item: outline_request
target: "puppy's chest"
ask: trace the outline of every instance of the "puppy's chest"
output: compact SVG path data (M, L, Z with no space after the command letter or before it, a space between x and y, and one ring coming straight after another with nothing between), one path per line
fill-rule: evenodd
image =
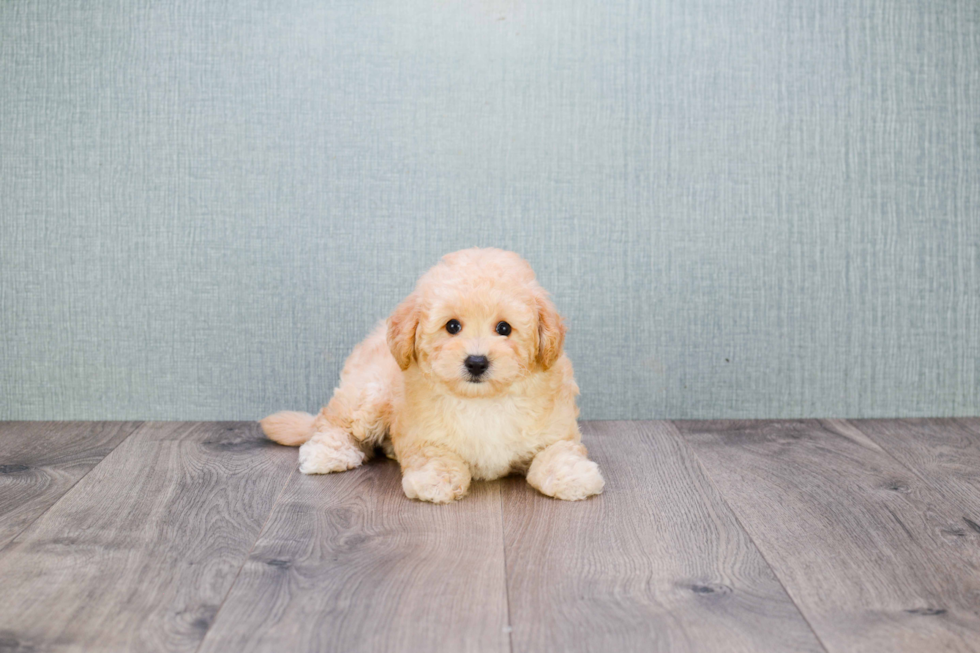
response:
M540 436L525 423L523 412L518 402L503 400L467 400L458 402L448 416L447 444L469 464L474 478L488 480L498 478L526 466L540 447Z

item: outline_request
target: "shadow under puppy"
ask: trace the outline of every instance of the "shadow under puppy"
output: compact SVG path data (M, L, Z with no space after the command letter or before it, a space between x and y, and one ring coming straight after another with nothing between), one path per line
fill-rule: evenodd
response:
M562 352L565 328L548 294L537 282L532 267L517 254L501 250L472 248L447 255L420 278L413 292L348 357L332 399L316 416L287 410L260 420L266 436L279 443L299 447L299 468L306 475L344 471L361 465L378 447L401 464L403 492L410 498L444 504L465 496L472 479L491 480L513 473L525 473L528 483L547 496L576 501L601 492L604 482L597 465L588 459L577 424L576 397L579 393L569 358Z

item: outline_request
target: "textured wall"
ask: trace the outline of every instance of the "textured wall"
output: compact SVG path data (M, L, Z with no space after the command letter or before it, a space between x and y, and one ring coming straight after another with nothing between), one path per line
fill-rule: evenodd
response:
M572 325L567 347L578 371L583 418L941 415L980 413L980 4L974 0L535 0L497 3L474 0L333 0L143 2L6 0L0 4L0 418L255 418L278 408L314 409L329 397L347 350L410 289L416 276L445 252L477 244L516 249L529 259Z

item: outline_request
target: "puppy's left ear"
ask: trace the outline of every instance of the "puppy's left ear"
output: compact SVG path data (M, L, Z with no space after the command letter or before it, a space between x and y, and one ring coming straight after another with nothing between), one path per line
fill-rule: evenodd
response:
M406 370L410 365L415 355L415 338L419 320L418 298L416 294L412 293L399 305L387 320L387 343L392 354L402 370Z
M544 369L548 369L561 357L566 328L553 303L543 288L537 295L536 300L538 311L538 350L537 357Z

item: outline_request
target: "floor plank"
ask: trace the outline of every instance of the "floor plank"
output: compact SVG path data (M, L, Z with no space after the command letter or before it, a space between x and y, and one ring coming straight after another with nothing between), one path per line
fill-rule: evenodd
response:
M0 649L53 650L376 650L691 650L822 650L804 615L829 651L980 651L980 419L762 422L582 423L587 445L606 473L607 492L586 502L566 503L544 498L518 478L475 485L469 498L447 507L406 501L395 464L382 460L350 473L307 478L295 472L296 450L267 444L253 424L0 423L0 548L0 643Z
M54 506L11 542L0 561L0 640L9 648L39 651L196 650L295 465L295 450L278 447L263 439L256 424L147 423L124 441Z
M475 483L465 500L442 506L409 501L402 492L396 463L382 459L352 471L324 476L305 476L295 473L204 643L200 651L508 651L506 591L505 587L499 483Z
M966 535L966 530L980 531L980 419L959 419L850 420L851 424L873 440L903 464L915 472L962 510L962 521L954 532Z
M829 651L980 651L980 532L956 533L963 525L960 511L851 424L838 421L733 422L680 422L676 423L712 478Z
M603 471L607 482L603 495L573 504L549 499L531 490L522 478L507 479L503 495L504 522L514 651L820 651L822 647L760 554L668 422L603 422L582 424L585 443Z
M49 508L81 478L139 426L140 422L1 422L0 427L0 549Z

